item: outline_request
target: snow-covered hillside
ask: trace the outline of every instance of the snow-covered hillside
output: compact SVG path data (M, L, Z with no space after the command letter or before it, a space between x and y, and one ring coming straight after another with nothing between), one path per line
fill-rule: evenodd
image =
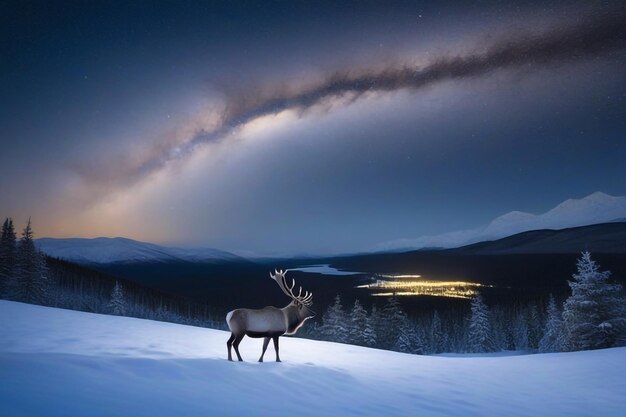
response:
M281 362L256 363L262 346L259 339L245 339L240 346L245 363L225 361L227 332L128 318L107 316L0 301L0 400L2 415L11 416L265 416L495 416L591 416L626 416L626 348L586 352L503 357L459 358L416 356L338 344L281 337ZM271 360L274 354L270 347L265 359Z
M154 262L177 261L202 262L243 260L243 259L231 253L209 248L173 248L119 237L115 238L108 238L102 237L93 239L75 238L60 239L52 238L43 238L35 240L37 247L45 253L51 256L83 264L102 264L120 262Z
M518 233L532 230L547 229L560 229L614 221L626 217L626 196L614 197L601 192L596 192L581 199L568 199L545 213L537 215L519 211L513 211L498 217L485 226L473 229L450 232L432 236L423 236L416 238L399 239L382 243L375 249L380 250L392 250L415 249L434 247L441 248L452 248L478 242L498 239Z

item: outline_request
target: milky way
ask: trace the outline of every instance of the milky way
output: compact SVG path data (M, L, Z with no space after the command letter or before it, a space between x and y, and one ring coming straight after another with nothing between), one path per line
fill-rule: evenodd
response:
M624 1L503 1L458 2L442 0L322 1L311 2L47 2L44 8L27 2L8 2L0 14L0 142L0 187L7 197L0 199L0 216L12 216L19 225L32 216L38 236L123 236L154 242L269 252L335 253L368 250L382 242L475 228L510 210L540 213L569 198L580 198L599 190L612 195L626 195L626 24Z
M302 89L294 88L288 93L281 91L259 95L252 92L242 93L227 96L225 109L221 115L218 129L208 131L201 131L183 143L167 147L160 146L149 153L152 157L139 164L91 180L117 183L122 186L132 184L165 166L170 161L185 158L201 145L223 141L234 130L258 118L291 109L305 111L330 98L350 95L355 98L366 93L377 92L391 92L405 89L414 91L450 80L462 80L483 76L495 71L518 68L539 68L551 65L568 64L591 56L596 57L622 49L626 46L626 28L619 14L611 13L582 22L564 23L548 30L541 29L536 32L517 33L496 41L482 52L456 56L443 56L431 59L429 64L421 67L401 66L374 71L367 68L356 68L331 74L320 82Z

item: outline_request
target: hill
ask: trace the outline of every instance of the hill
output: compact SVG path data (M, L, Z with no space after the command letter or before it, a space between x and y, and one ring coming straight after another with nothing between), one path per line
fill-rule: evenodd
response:
M619 416L626 409L625 360L626 348L570 353L493 357L439 357L419 356L295 338L281 338L281 362L257 363L262 341L245 339L240 347L246 363L226 362L226 332L160 322L79 312L0 301L0 379L0 397L3 413L14 417L27 416L232 416L251 415L284 416L404 416L409 415L440 416L595 416ZM267 358L274 357L270 347Z
M557 230L535 230L521 233L494 241L487 241L449 250L450 253L473 254L504 254L563 253L578 253L583 250L588 250L594 253L626 253L626 222L614 222Z
M241 262L245 259L231 253L211 248L182 248L168 247L119 237L113 238L100 237L91 239L79 238L68 238L64 239L50 238L37 239L36 244L39 249L50 256L83 264L103 264L149 262L155 263L168 262Z

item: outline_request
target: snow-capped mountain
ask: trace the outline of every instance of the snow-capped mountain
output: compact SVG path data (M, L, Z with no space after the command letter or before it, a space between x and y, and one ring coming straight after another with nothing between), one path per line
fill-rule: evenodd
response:
M161 262L176 261L199 262L234 261L244 259L231 253L209 248L192 248L188 249L162 246L119 237L111 238L100 237L92 239L78 238L68 238L64 239L48 238L37 239L36 244L41 251L51 256L83 264L97 264L143 262Z
M392 250L434 248L452 248L482 241L498 239L526 231L544 229L560 229L615 221L626 217L626 196L613 196L600 192L596 192L581 199L569 199L561 203L552 209L542 214L535 214L517 211L510 212L498 217L485 226L473 229L451 232L435 235L389 241L378 245L377 250Z

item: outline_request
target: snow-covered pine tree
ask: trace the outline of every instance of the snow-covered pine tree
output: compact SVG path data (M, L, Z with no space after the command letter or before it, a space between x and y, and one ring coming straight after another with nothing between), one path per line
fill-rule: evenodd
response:
M320 336L320 332L319 325L317 321L309 321L307 326L304 326L298 331L297 336L298 337L309 339L319 340Z
M467 350L470 352L489 352L494 351L494 347L491 334L491 327L488 307L486 305L483 300L481 295L479 294L471 301L471 315L468 332Z
M561 315L562 314L557 305L553 296L550 295L547 308L547 316L543 336L539 343L539 352L557 352L561 350L561 342L563 326Z
M541 337L543 324L541 315L539 314L539 310L536 303L534 302L528 305L527 312L528 338L528 344L529 348L534 349L538 349Z
M364 346L366 345L364 334L365 329L367 325L368 319L366 310L363 308L358 299L356 299L349 316L348 331L348 339L349 343Z
M510 326L507 320L508 315L501 305L492 309L490 314L491 318L492 331L494 347L497 351L509 350L508 345L508 339L510 330Z
M365 325L363 332L363 337L364 345L368 347L375 347L377 344L377 336L372 317L367 315Z
M17 261L17 250L16 235L13 224L12 219L6 218L3 224L0 239L0 298L8 298L8 297L15 282L15 278Z
M461 320L454 320L451 326L452 330L451 332L451 336L449 339L450 347L450 351L460 353L467 351L467 324L467 320Z
M159 321L167 322L172 320L171 319L170 310L166 304L161 300L159 305L154 312L154 320Z
M374 347L377 341L376 332L372 323L372 319L367 312L358 299L357 298L347 318L347 324L346 322L349 343L363 346Z
M349 335L348 332L347 318L342 305L340 295L337 294L333 303L325 312L322 319L321 333L324 337L325 340L343 343L347 343Z
M520 310L515 319L513 329L513 333L515 348L515 350L520 351L526 351L530 348L529 343L529 329L525 312L524 310Z
M125 298L123 288L119 281L116 281L115 285L112 290L109 305L110 312L114 315L122 316L126 315L127 308L127 304Z
M396 343L400 334L400 329L405 322L406 316L399 302L398 298L394 296L389 298L382 311L380 318L381 322L379 328L381 332L377 332L379 344L382 348L389 349L393 347Z
M414 323L405 316L399 328L398 337L392 348L393 350L405 353L424 354L424 345L423 336L416 327Z
M434 353L441 353L446 351L449 349L448 342L448 338L447 334L443 331L442 324L440 317L437 310L435 310L431 323L430 330L430 351Z
M609 282L610 271L600 271L599 265L592 260L590 252L584 251L577 262L577 272L572 276L573 280L568 282L572 292L571 296L564 302L563 317L565 350L584 350L610 347L616 345L626 326L626 311L624 298L621 285Z
M386 325L383 320L381 310L375 303L372 307L369 317L369 321L371 325L376 336L376 343L374 346L378 348L383 348L383 338L385 334L386 330Z
M22 234L21 238L18 245L17 268L17 278L13 289L14 299L28 303L41 304L45 304L47 299L48 281L48 273L46 265L45 256L35 248L30 218L28 223Z
M429 353L428 348L429 343L428 342L428 335L429 329L427 326L423 326L418 323L414 323L414 327L416 334L416 340L414 352L416 354L424 355Z

